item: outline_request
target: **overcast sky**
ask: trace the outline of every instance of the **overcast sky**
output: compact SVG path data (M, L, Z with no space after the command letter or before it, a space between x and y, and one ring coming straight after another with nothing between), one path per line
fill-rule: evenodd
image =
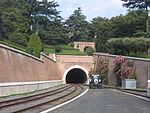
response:
M57 8L59 11L63 11L59 14L64 18L67 19L72 13L73 15L73 11L79 7L81 7L82 11L82 12L87 18L87 20L92 20L92 18L100 16L98 17L105 17L110 18L114 16L120 15L121 14L125 14L127 13L127 9L123 7L122 8L122 3L124 3L120 0L55 0L55 2L57 2L60 6Z

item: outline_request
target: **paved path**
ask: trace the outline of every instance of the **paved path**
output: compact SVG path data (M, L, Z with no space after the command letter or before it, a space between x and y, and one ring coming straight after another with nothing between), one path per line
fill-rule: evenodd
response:
M104 89L90 89L87 94L73 102L69 104L59 108L55 110L50 112L51 113L150 113L150 102L146 101L143 100L129 95L118 92L114 90Z

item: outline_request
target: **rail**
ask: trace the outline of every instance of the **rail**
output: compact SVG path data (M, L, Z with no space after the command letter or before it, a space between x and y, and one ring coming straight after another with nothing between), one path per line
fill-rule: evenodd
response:
M60 88L58 88L54 90L38 94L37 94L30 96L23 97L10 100L0 101L0 113L6 113L27 112L40 112L46 109L49 109L46 107L51 107L58 104L62 103L73 98L78 95L82 92L83 92L84 88L80 85L76 85L72 84L73 85L66 85Z

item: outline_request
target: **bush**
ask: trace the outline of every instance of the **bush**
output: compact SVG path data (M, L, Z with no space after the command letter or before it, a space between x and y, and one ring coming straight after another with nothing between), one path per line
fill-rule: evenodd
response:
M88 56L92 56L95 51L92 47L88 47L88 49L87 47L85 51Z
M148 50L149 47L150 49L150 38L111 38L113 39L109 39L107 42L109 46L110 50L112 50L111 53L116 54L123 55L127 55L131 56L133 54L135 56L139 55L138 54L138 53L142 54L147 52Z
M72 43L70 43L69 46L74 47L74 44Z
M0 41L3 41L3 39L0 35Z
M56 47L55 50L56 53L58 53L62 51L62 49L60 47Z
M16 43L24 46L25 48L27 45L27 40L24 34L18 33L14 33L10 34L8 38L9 38L9 40Z
M33 55L37 57L41 56L40 55L40 54L42 47L40 37L36 34L35 33L31 35L29 40L28 47L28 52Z

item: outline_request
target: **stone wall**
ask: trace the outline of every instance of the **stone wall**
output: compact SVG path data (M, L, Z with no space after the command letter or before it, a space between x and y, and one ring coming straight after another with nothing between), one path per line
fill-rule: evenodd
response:
M74 48L77 49L78 49L82 52L84 52L85 48L88 47L92 47L95 51L95 43L93 42L74 42Z
M55 61L54 61L46 56L47 55L42 54L42 58L40 59L35 57L31 55L18 50L12 48L4 45L0 44L0 83L15 82L22 82L39 81L45 81L56 80L60 80L62 79L60 75L58 67Z
M135 69L136 78L137 82L137 87L143 88L147 88L148 84L147 82L150 77L149 69L150 67L150 59L138 58L133 57L129 57L123 56L127 59L133 62L133 66ZM112 55L99 53L95 53L94 56L95 66L97 65L98 61L98 59L102 58L104 59L108 59L109 63L108 68L109 69L108 74L109 85L115 85L115 76L113 72L114 64L114 60L116 56L117 55Z

